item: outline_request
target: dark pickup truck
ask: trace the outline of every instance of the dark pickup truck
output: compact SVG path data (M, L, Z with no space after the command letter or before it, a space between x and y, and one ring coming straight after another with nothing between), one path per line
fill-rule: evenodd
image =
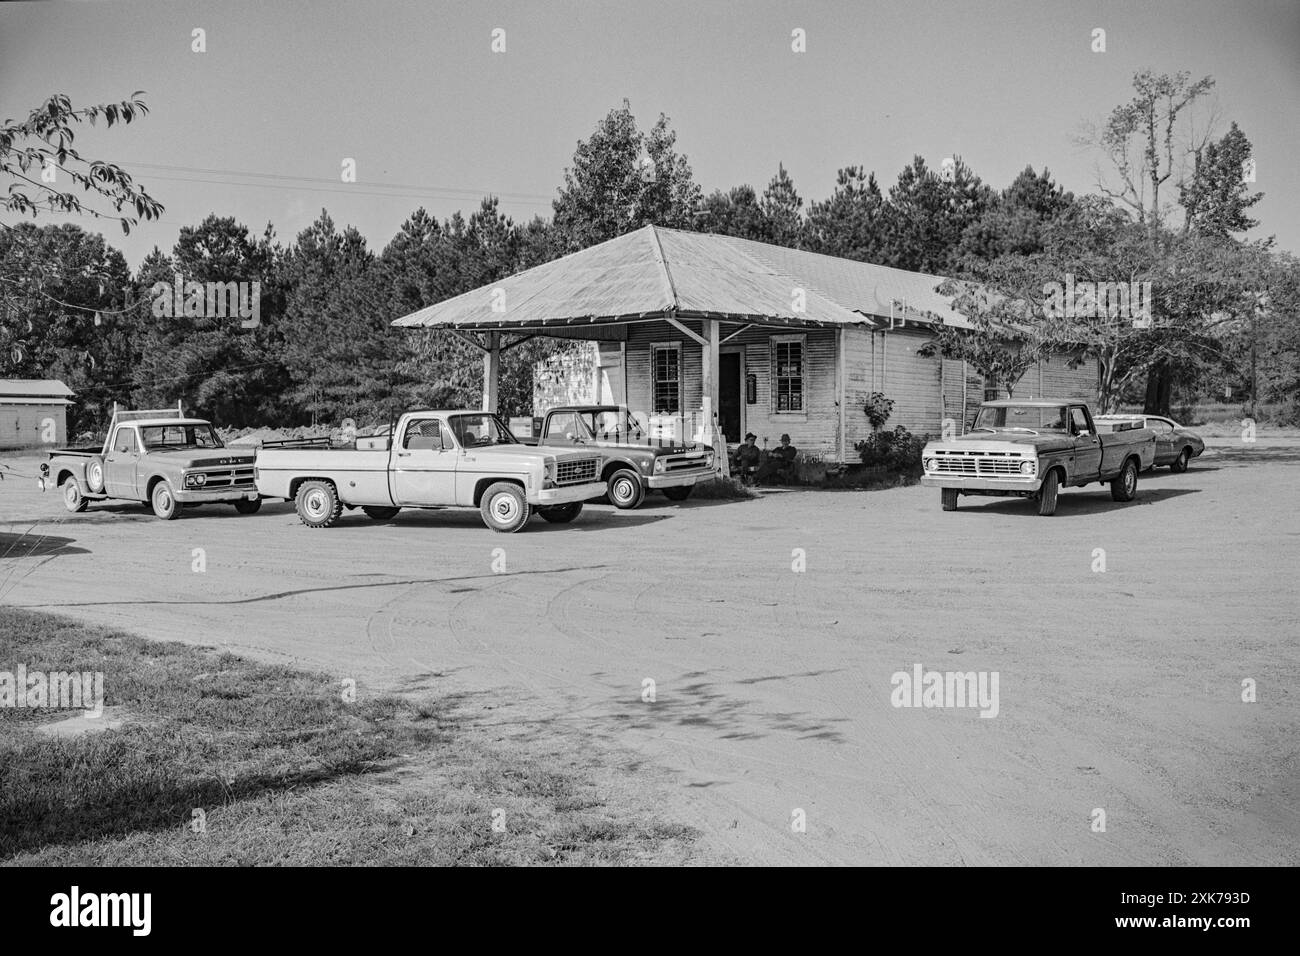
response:
M598 450L602 456L600 478L608 482L608 499L619 509L634 509L640 505L649 490L660 490L672 501L682 501L689 497L696 483L710 479L715 475L715 453L708 446L653 439L648 431L626 407L615 405L579 405L553 408L546 415L538 437L519 439L526 444L566 448L584 446Z

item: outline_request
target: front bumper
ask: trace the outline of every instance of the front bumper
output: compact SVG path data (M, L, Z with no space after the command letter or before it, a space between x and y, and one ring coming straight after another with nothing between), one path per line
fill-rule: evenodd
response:
M178 488L173 485L173 494L176 500L182 504L199 503L225 503L246 500L257 500L260 496L256 487L238 486L233 487L229 486L209 489L205 488L194 488L188 489Z
M697 483L712 478L715 473L712 468L664 473L649 476L645 480L646 486L651 489L657 489L686 486L692 486Z
M600 481L550 488L529 492L527 498L528 504L541 506L583 502L606 495L607 490L607 482Z
M993 478L949 475L926 475L921 478L921 484L928 487L955 488L962 491L1011 491L1031 494L1039 492L1041 480L1037 475L1024 478Z

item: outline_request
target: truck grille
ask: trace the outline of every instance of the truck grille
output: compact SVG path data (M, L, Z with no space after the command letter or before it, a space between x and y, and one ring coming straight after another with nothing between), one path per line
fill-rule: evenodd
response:
M595 458L561 461L557 463L556 481L558 485L565 485L583 483L595 481L599 465L599 459Z
M665 456L665 462L662 472L669 473L677 471L699 469L705 467L705 458L703 454L694 456L679 455Z
M252 464L231 469L205 470L201 473L206 474L206 482L202 487L206 488L221 487L250 486L254 485L254 468Z
M977 477L982 476L1021 476L1020 465L1026 458L1006 452L951 452L937 451L935 455L935 464L934 473Z

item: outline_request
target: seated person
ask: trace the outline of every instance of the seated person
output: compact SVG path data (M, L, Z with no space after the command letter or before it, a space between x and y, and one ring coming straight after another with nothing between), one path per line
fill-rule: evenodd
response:
M782 434L780 439L781 444L769 454L767 461L758 472L757 479L761 481L779 477L788 480L793 478L794 466L798 451L796 447L792 445L789 434Z
M745 435L744 441L738 448L736 452L737 471L742 479L749 479L757 472L760 463L761 453L756 444L756 435L751 432Z

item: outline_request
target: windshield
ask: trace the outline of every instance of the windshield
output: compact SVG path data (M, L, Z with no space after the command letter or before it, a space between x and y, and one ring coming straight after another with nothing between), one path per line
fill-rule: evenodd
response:
M584 416L584 423L599 441L627 442L645 437L646 431L637 418L629 411L620 409L597 411Z
M980 409L973 424L973 429L1002 430L1053 431L1064 432L1068 429L1065 413L1065 406L1016 406L985 406Z
M458 441L463 448L516 444L517 440L508 429L493 413L450 415L449 424Z
M223 448L223 444L210 424L143 426L139 428L142 442L147 450L179 449L188 448Z

